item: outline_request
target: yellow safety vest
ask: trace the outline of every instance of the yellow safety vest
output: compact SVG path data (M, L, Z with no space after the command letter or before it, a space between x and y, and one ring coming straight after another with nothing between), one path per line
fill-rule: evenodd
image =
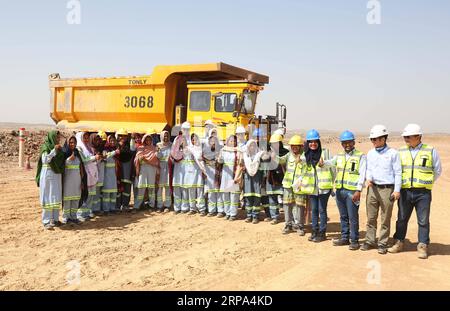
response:
M300 193L305 194L313 194L315 189L316 183L316 177L313 166L309 165L305 165L302 174L301 189ZM321 168L318 166L316 166L317 176L317 185L319 189L324 190L329 190L333 189L333 178L331 168ZM322 157L323 159L323 152Z
M433 161L432 154L434 147L424 144L423 143L414 160L408 146L402 147L399 151L402 167L402 189L419 188L424 188L430 190L433 188L434 178Z
M363 154L361 151L354 150L352 155L347 160L344 152L338 154L337 157L336 169L337 173L335 183L337 189L343 188L352 191L356 191L357 189L358 183L360 176L359 170L360 166L360 161Z
M302 170L302 162L300 162L296 163L296 161L295 156L291 153L289 153L287 157L286 167L286 171L282 182L283 188L291 188L293 184L294 179L299 176Z

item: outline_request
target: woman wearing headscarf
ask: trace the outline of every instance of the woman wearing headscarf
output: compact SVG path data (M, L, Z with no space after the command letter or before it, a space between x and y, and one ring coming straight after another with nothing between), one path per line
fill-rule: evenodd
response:
M259 221L259 215L261 204L261 184L263 175L263 171L259 170L260 162L263 152L259 149L255 140L252 139L247 142L243 156L245 170L244 177L244 198L247 215L246 222L252 222L256 225Z
M89 138L90 144L92 148L93 153L101 157L97 160L98 180L96 186L96 193L94 198L92 207L92 211L94 215L99 215L101 212L101 189L103 186L104 180L105 162L102 157L104 146L102 139L98 133L92 133Z
M82 159L78 150L76 147L77 141L75 135L72 135L66 142L63 150L65 158L65 168L63 176L63 214L62 223L66 224L70 222L78 224L77 214L80 203L85 201L87 197L87 178Z
M220 152L217 162L223 165L221 174L220 191L221 199L224 205L224 211L219 210L218 217L224 217L223 211L225 213L225 220L236 220L241 191L240 186L242 179L242 154L237 147L237 140L236 135L230 135L227 139L225 145Z
M119 150L120 152L118 156L119 157L121 172L121 184L118 195L116 203L116 210L123 211L127 211L131 208L129 206L131 194L131 190L135 176L134 161L135 152L133 148L130 147L130 141L128 136L128 132L121 128L116 134L116 138L118 143Z
M186 191L183 191L183 179L185 171L184 168L184 156L187 149L190 144L190 122L184 122L181 127L181 130L178 135L175 139L173 144L171 150L170 154L173 165L172 184L174 199L174 212L177 214L181 212L187 213L189 210L189 202L188 197Z
M94 216L92 211L96 195L96 188L98 180L98 172L97 161L101 159L101 155L96 155L94 150L90 143L90 136L88 132L80 132L76 134L77 144L77 148L81 157L86 172L87 178L88 195L86 200L78 210L77 215L78 220L83 222Z
M283 195L283 186L282 184L284 176L284 168L279 162L278 158L286 155L289 151L285 149L282 142L283 138L280 134L273 134L270 139L270 149L264 153L262 166L264 170L265 189L267 196L266 201L269 206L266 212L268 217L273 225L277 224L279 221L279 197Z
M102 189L102 209L104 214L107 215L112 212L116 212L116 202L117 198L118 190L121 185L121 170L119 158L119 150L117 147L117 143L116 139L114 135L108 135L106 143L104 147L105 161L105 166L104 181Z
M182 189L184 198L188 198L190 214L194 214L198 211L202 216L206 215L206 209L204 195L204 185L203 176L205 173L204 163L202 157L202 148L200 139L198 135L192 132L191 137L191 143L185 150L184 158L183 162L184 166L184 172Z
M143 146L143 144L142 140L143 134L134 132L136 133L131 133L130 142L130 149L134 154L139 147ZM137 183L138 181L136 175L133 181L133 188L134 206L135 204L138 200L137 196L139 191L138 190ZM133 210L131 211L135 211L138 209L133 206ZM144 200L147 199L148 201L148 195ZM133 158L133 163L134 161L134 156Z
M52 230L55 226L59 225L59 212L62 202L62 174L64 171L64 154L59 143L60 135L58 131L50 131L47 135L43 144L40 149L40 156L38 162L36 177L35 179L40 190L40 203L43 209L42 216L42 221L44 228Z
M218 166L217 159L219 154L222 147L218 139L217 134L217 129L214 128L209 131L208 138L206 142L203 146L203 158L205 165L205 195L208 199L208 215L209 217L217 215L218 206L219 202L218 197L219 192L220 182L218 178ZM220 209L223 210L223 204Z
M148 133L142 138L143 145L137 149L137 152L134 161L136 172L138 194L137 192L137 200L134 205L134 209L139 209L144 200L144 196L147 190L150 204L150 208L152 208L155 201L156 180L156 176L159 170L159 160L157 157L157 150L153 143L153 141L150 133Z
M169 182L170 178L169 163L170 155L172 144L170 141L170 133L167 131L162 131L160 134L160 141L157 145L157 149L158 151L157 156L160 162L160 171L158 183L157 202L157 212L168 212L172 204L172 195ZM164 199L163 196L163 191L164 193Z
M304 147L304 154L301 159L307 165L303 165L301 177L297 183L300 183L300 192L308 195L308 199L310 203L312 214L312 234L308 239L309 241L318 242L326 241L327 217L327 205L329 197L333 188L333 181L334 181L332 169L328 166L324 166L324 156L321 144L319 133L314 129L307 132L306 140ZM320 227L319 224L319 217L320 219Z

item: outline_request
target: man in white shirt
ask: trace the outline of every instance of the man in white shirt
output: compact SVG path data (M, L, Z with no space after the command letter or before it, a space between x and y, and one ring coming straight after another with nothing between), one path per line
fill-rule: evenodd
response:
M381 125L376 125L371 129L370 138L375 148L370 150L367 156L367 166L366 179L368 183L368 189L366 205L367 217L366 242L361 246L361 250L365 251L376 247L376 242L377 222L378 214L380 213L381 222L380 235L378 241L378 254L386 254L388 246L387 244L390 233L390 225L394 201L400 199L400 193L402 174L401 164L399 154L395 149L391 149L386 143L389 134L385 126Z

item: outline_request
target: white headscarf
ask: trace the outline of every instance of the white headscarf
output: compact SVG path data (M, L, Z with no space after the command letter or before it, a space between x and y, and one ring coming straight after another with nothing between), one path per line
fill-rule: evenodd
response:
M206 141L203 145L203 157L207 159L208 160L214 160L218 155L220 151L222 146L220 144L219 140L217 136L217 129L214 128L209 131L207 140ZM211 141L214 141L215 149L213 152L211 149ZM212 133L216 133L215 137Z
M200 140L198 135L194 133L192 135L196 137L196 141L195 144L191 142L191 146L190 144L186 149L187 149L189 153L191 153L195 161L199 167L204 173L205 169L202 157L202 148Z
M160 142L157 143L157 146L161 149L163 149L171 146L170 137L170 135L168 131L162 131L160 134ZM168 133L169 135L169 141L166 143L165 144L164 139L165 133Z
M94 154L91 147L90 146L86 146L84 142L83 141L83 137L86 132L79 132L77 133L76 134L77 144L77 148L81 149L82 152L85 157L91 156L95 155Z
M255 140L252 139L247 142L246 146L246 150L243 157L245 166L247 172L250 176L254 176L258 171L259 166L261 157L263 153L262 151L258 150L258 148L257 144ZM254 144L254 150L255 150L252 154L250 151L250 146Z

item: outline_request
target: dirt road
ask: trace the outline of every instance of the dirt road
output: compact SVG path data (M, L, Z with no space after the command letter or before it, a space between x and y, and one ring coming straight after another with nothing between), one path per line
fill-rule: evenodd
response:
M431 217L431 255L427 261L416 258L417 227L415 215L411 219L407 238L412 241L406 244L407 251L399 254L380 255L374 250L367 252L358 251L352 252L345 248L332 247L331 239L339 234L339 217L335 203L332 198L328 207L330 219L328 241L316 244L307 241L307 237L300 237L296 234L282 235L283 224L273 225L262 222L256 225L246 223L242 220L231 222L215 218L203 218L198 215L192 216L143 212L103 217L79 226L58 228L54 231L44 231L40 222L41 211L38 199L38 189L34 182L34 170L28 171L17 168L15 162L0 163L0 290L228 290L450 290L450 232L448 224L450 220L450 176L445 169L450 163L450 137L430 137L427 142L434 145L440 153L443 161L444 173L434 189ZM362 237L365 233L365 204L361 203L360 218ZM78 266L81 278L79 285L67 282L76 272ZM358 146L365 152L370 148L369 142ZM336 143L330 147L334 153L340 146ZM397 206L391 223L395 223ZM397 142L392 145L397 147L401 144Z

